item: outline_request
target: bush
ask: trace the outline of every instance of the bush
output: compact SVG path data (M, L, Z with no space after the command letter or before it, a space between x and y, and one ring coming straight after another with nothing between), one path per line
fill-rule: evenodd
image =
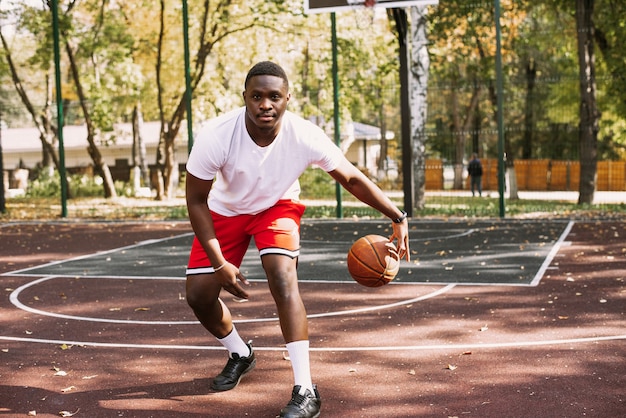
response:
M104 197L103 179L99 176L92 176L84 174L73 174L68 177L68 186L71 197L75 198L80 197ZM37 178L29 183L26 193L26 197L61 197L60 175L56 170L51 174L46 170L41 170ZM127 182L116 181L114 187L118 196L132 196L133 192L131 188Z

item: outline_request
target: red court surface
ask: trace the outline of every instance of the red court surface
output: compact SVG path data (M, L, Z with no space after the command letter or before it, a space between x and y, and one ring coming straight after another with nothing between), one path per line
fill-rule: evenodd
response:
M372 290L353 283L301 281L301 290L309 313L312 373L322 396L322 417L626 417L626 285L626 226L623 222L576 221L536 286L475 285L396 283ZM293 382L271 298L265 282L252 282L249 301L239 304L225 294L241 335L255 343L258 365L233 391L217 393L210 389L211 378L222 369L226 354L196 321L184 298L184 279L180 278L84 277L73 271L71 275L37 276L19 270L191 232L187 222L103 223L56 222L0 224L0 278L4 295L0 303L0 416L77 417L275 417L289 399ZM410 223L416 232L424 221ZM300 268L317 270L317 266L306 264ZM419 272L419 263L410 268Z

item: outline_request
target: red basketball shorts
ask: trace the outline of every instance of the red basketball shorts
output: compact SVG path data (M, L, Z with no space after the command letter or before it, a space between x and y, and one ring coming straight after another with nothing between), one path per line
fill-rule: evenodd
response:
M294 258L299 256L300 246L300 221L305 209L303 204L289 200L280 200L272 207L256 215L241 215L226 217L211 211L216 235L223 255L227 261L239 267L253 237L260 256L267 254L282 254ZM214 273L213 269L205 251L196 237L194 237L186 273L188 275Z

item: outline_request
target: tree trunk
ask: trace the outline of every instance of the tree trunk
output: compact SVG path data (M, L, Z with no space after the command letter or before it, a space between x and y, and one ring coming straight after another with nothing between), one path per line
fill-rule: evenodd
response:
M106 198L115 198L117 195L109 168L102 156L96 143L96 128L91 118L90 111L87 103L88 101L83 88L73 49L67 39L65 44L70 66L72 77L74 81L77 93L87 128L87 137L88 145L87 150L93 162L96 172L102 176L103 180L104 193Z
M141 132L143 128L143 120L140 103L138 102L133 111L132 119L133 133L133 150L132 148L133 167L139 169L140 176L139 177L139 185L144 187L149 185L149 174L147 164L146 147L144 139Z
M479 83L473 83L474 85L470 102L465 112L464 120L461 122L461 112L458 100L457 88L453 85L451 92L451 108L453 124L453 135L455 147L455 152L453 157L454 173L453 188L458 190L463 189L463 179L464 167L463 163L465 155L465 151L467 140L472 138L469 135L470 127L473 122L475 113L479 103L480 95L480 90ZM456 84L456 77L452 83Z
M384 101L380 103L379 112L379 118L381 136L380 139L380 152L379 157L377 162L378 178L387 178L388 165L387 161L388 151L388 144L386 136L386 127L385 110ZM382 89L378 89L379 97L382 97Z
M578 49L578 56L580 76L580 92L581 96L580 111L579 143L580 149L580 179L578 204L593 204L596 186L597 174L597 137L599 129L600 112L597 107L596 94L595 71L594 38L594 27L593 22L594 0L576 0L576 18Z
M535 89L537 73L535 62L531 57L526 64L526 94L525 103L524 122L525 128L523 134L522 155L522 159L532 159L533 141L533 133L535 130Z
M42 143L43 155L51 159L56 169L60 171L60 164L52 143L49 139L52 133L52 128L50 112L46 110L43 114L37 112L24 87L15 65L13 61L11 52L5 38L0 30L0 39L2 43L6 59L11 75L13 84L22 102L30 115L33 122L39 132L39 136ZM50 86L49 79L49 75L47 75L47 85ZM48 104L45 109L49 109ZM46 157L43 158L45 163Z
M411 18L411 43L409 88L410 86L409 99L411 111L411 134L413 161L413 170L415 190L415 200L414 205L416 209L423 209L425 205L425 165L426 159L425 155L427 108L427 90L430 61L428 53L427 22L427 6L414 6L410 8Z

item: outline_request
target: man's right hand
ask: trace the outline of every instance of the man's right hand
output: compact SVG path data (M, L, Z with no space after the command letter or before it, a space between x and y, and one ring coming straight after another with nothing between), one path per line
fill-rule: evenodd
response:
M251 285L237 267L230 263L226 262L225 266L214 273L215 274L223 289L240 299L248 299L249 295L241 286L237 280L249 287Z

